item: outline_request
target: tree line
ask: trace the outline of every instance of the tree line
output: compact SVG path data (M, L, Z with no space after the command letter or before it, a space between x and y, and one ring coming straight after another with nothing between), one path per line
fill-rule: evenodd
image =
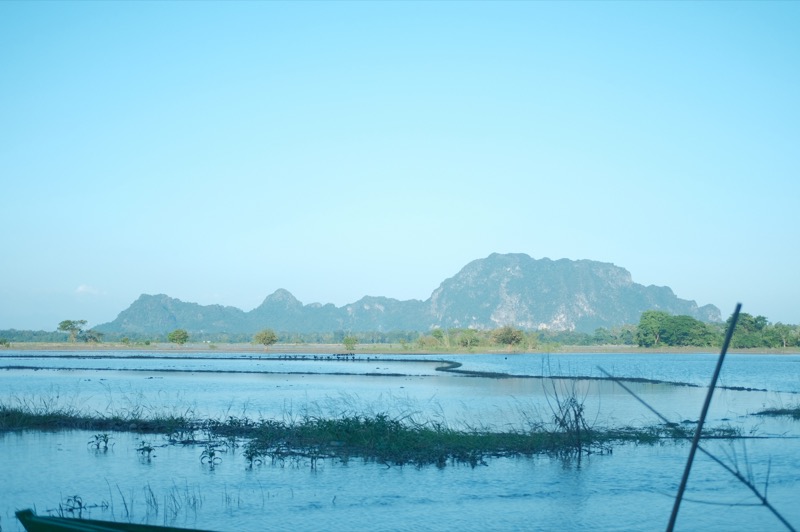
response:
M661 311L646 311L642 315L638 324L635 337L637 345L644 347L674 346L709 347L720 347L723 341L724 335L730 323L731 317L723 324L704 323L689 316L674 315ZM770 324L765 316L756 316L746 313L740 313L730 346L734 348L779 348L800 347L800 325Z
M625 325L609 329L599 328L592 333L569 331L524 331L509 325L490 330L459 328L446 329L436 328L429 331L356 332L341 330L318 333L277 332L267 327L255 334L197 333L179 329L161 334L122 335L109 333L105 336L91 329L83 330L87 320L63 320L55 332L6 330L0 332L0 347L9 347L11 342L97 342L106 341L144 345L166 342L181 344L188 342L219 343L250 343L268 346L276 343L293 344L340 344L350 351L357 344L400 344L404 349L436 350L492 348L503 347L532 350L553 348L559 345L587 346L624 345L648 348L671 347L693 347L716 348L721 346L728 323L707 323L685 315L673 315L662 311L650 310L642 313L638 324ZM800 325L772 324L764 316L741 313L731 343L732 348L800 348Z
M569 331L525 331L508 325L490 330L481 330L465 328L443 329L437 328L427 333L399 332L389 334L372 332L360 333L348 333L344 331L328 334L314 334L309 336L300 334L283 335L267 328L252 336L251 343L267 346L277 343L310 343L343 344L347 350L352 350L356 344L401 344L404 348L434 351L438 349L468 349L503 347L534 350L564 345L629 345L647 348L670 347L721 347L730 319L725 323L707 323L685 315L674 315L661 311L647 311L642 314L638 325L628 325L610 329L599 328L592 334ZM783 348L800 347L800 325L769 324L765 317L741 313L730 345L734 348ZM182 340L186 341L186 332L181 330Z

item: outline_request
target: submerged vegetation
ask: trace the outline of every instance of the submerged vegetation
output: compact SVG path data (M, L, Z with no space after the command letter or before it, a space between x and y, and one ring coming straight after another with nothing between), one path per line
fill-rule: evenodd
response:
M406 423L383 414L372 416L352 416L335 419L307 419L295 424L272 421L259 422L251 431L251 438L245 446L246 458L252 463L260 463L267 459L273 462L296 456L303 456L314 460L330 458L346 462L354 458L391 465L442 466L450 464L486 465L485 459L495 457L546 455L579 457L585 454L603 454L612 452L612 445L616 443L643 443L652 444L687 436L681 428L660 426L640 429L629 428L600 430L592 429L576 433L569 427L557 426L553 427L539 426L527 431L512 431L500 432L476 430L455 430L439 424L424 424ZM710 431L709 435L721 435L725 431Z
M756 415L774 417L789 417L796 420L800 420L800 405L796 405L794 406L783 407L777 408L770 408L756 413Z
M331 419L308 416L294 420L253 419L232 417L222 420L200 420L179 416L141 418L128 415L89 416L67 409L50 409L45 405L0 405L0 431L27 430L64 430L75 429L99 431L89 442L90 446L103 450L113 438L108 431L120 431L163 436L167 445L197 445L203 448L200 460L212 467L219 462L224 449L242 444L244 455L251 465L302 459L308 460L313 468L319 460L331 459L345 462L355 459L392 465L441 466L452 464L484 465L487 458L497 457L547 455L564 457L611 453L615 444L651 444L685 440L692 428L674 424L665 424L642 428L615 428L603 429L590 426L584 417L582 403L572 396L556 400L551 420L531 423L529 429L501 431L481 429L454 430L441 422L418 423L408 418L394 418L384 413L365 415L350 414ZM707 431L707 437L736 438L740 433L724 428ZM144 439L136 450L145 458L153 456L156 445Z

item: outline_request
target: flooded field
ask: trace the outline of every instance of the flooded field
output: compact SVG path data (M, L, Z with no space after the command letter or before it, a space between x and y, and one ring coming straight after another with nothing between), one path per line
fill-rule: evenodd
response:
M0 433L0 451L6 460L0 491L0 529L21 530L13 517L14 510L30 507L42 514L66 510L77 495L88 517L219 530L302 529L351 530L478 529L648 530L665 528L688 452L688 444L614 446L613 453L565 459L547 457L486 459L486 466L400 467L354 460L326 460L313 464L303 457L248 466L240 448L230 448L213 468L201 461L202 446L168 445L165 437L115 431L107 451L88 445L95 435L85 431ZM155 352L131 358L125 353L28 353L4 351L0 360L0 400L4 405L25 404L50 408L58 406L97 415L124 412L155 415L166 412L208 418L292 419L380 413L421 423L433 421L457 428L492 430L524 430L532 424L551 421L553 394L569 394L582 399L589 422L598 427L656 424L655 416L611 381L600 379L599 366L619 377L644 380L626 382L641 397L675 423L697 419L716 358L714 354L653 355L456 355L440 357L392 356L392 360L286 355L267 359L244 354L204 353L166 359ZM768 489L769 500L794 526L800 525L800 508L793 502L800 487L797 464L800 459L800 423L787 418L767 418L751 415L761 409L797 404L800 387L800 356L729 355L706 426L729 426L758 439L718 440L706 442L715 455ZM680 530L782 528L779 522L761 506L743 485L705 456L698 455L678 522ZM456 371L506 373L509 378L491 378L436 370L448 365L442 359L462 364ZM154 449L149 458L139 451L143 440Z

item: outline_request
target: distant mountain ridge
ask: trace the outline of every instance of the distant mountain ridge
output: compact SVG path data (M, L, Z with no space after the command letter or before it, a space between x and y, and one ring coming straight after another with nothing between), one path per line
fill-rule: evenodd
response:
M428 331L434 328L466 328L489 329L509 325L527 330L542 330L592 332L599 327L610 328L626 324L638 323L641 313L647 310L661 310L710 322L721 322L720 310L713 305L698 306L694 301L679 299L669 287L647 286L634 283L628 271L612 264L587 260L551 259L534 259L525 254L495 254L473 261L454 276L442 282L426 301L367 296L343 307L317 303L304 305L286 290L280 289L265 298L261 305L248 312L231 306L190 304L165 295L142 295L113 321L94 328L99 332L122 334L162 334L180 327L192 333L254 333L267 327L282 332L310 333L342 330L354 332Z

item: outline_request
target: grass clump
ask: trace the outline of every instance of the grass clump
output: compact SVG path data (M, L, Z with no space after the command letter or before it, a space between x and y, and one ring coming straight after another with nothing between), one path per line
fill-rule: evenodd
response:
M795 406L786 407L780 408L770 408L756 413L755 415L775 417L789 417L795 420L800 419L800 404Z
M292 455L301 455L313 458L336 458L346 462L352 457L393 465L413 464L420 466L430 464L444 466L449 461L468 463L474 466L482 463L485 455L501 455L511 448L520 449L519 441L510 446L506 440L519 435L454 431L439 425L406 424L385 414L378 414L372 417L360 416L349 416L338 419L307 419L298 423L264 422L254 432L254 436L245 446L246 456L250 459L267 457L273 460L281 460Z
M306 457L312 459L312 467L317 459L336 459L346 462L352 458L391 465L435 465L439 468L449 464L485 465L485 459L490 457L547 455L574 456L610 453L614 443L636 443L653 444L667 439L672 440L685 438L684 431L671 427L632 428L601 430L582 427L581 432L576 433L558 426L551 429L541 426L529 431L467 431L451 429L436 423L419 424L391 418L384 413L371 416L348 416L337 419L320 419L310 418L294 423L278 421L264 421L251 428L248 441L244 447L245 456L252 465L268 460L281 463L289 457Z
M158 416L151 418L113 414L92 416L70 408L31 408L27 406L12 406L0 404L0 432L20 430L90 430L102 433L114 431L122 431L155 434L166 434L177 433L197 425L197 421L181 416ZM90 444L96 444L95 440L91 440Z
M236 447L238 439L243 442L243 452L250 465L270 462L281 464L288 460L307 460L313 469L320 460L333 459L345 462L355 458L388 465L445 466L449 464L485 465L487 458L544 455L579 458L586 454L610 454L614 445L622 443L654 444L666 441L685 441L690 430L674 423L651 427L599 429L584 423L582 406L566 401L562 409L555 411L551 423L532 423L527 430L500 431L485 429L457 430L438 422L416 422L407 417L393 418L385 413L365 415L349 414L337 418L307 417L285 421L229 417L224 420L197 420L189 416L173 415L149 418L127 415L90 416L71 409L51 408L33 408L29 405L0 405L0 431L21 430L54 430L77 429L97 432L87 445L105 449L113 431L164 435L168 445L206 445L200 461L212 467L219 461L223 446ZM740 434L722 429L704 430L704 437L735 438ZM145 457L151 457L154 447L143 439L138 451Z

